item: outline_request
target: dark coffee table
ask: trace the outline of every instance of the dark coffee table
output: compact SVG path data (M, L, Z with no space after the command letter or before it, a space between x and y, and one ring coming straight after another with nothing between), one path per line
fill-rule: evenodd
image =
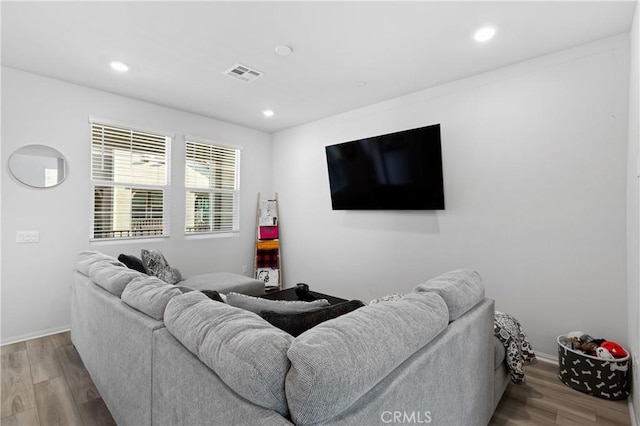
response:
M332 305L333 305L349 301L348 300L316 292L310 290L305 294L299 294L296 292L297 286L279 291L271 291L260 297L267 299L274 300L299 301L311 301L319 299L326 299Z

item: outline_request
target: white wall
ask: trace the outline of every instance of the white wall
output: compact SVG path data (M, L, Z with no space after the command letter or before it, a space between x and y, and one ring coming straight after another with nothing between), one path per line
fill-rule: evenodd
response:
M640 174L640 60L640 4L636 3L636 11L630 36L629 117L628 142L627 218L628 302L629 347L635 360L632 401L636 418L635 424L640 424L640 364L638 360L640 356L640 252L639 248L640 240L640 187L638 178Z
M139 255L141 248L159 248L172 266L176 266L186 275L211 271L228 271L240 273L243 265L252 266L256 201L257 191L271 191L270 135L227 123L10 69L3 67L2 72L2 236L2 342L69 327L69 288L75 256L80 251L91 247L116 256L122 252ZM174 132L176 137L172 147L171 237L167 239L111 244L89 242L91 204L89 116L126 122L149 128ZM239 237L189 240L184 237L184 163L184 134L242 146L241 183L241 232ZM26 144L46 144L58 149L69 161L69 178L61 185L51 189L37 190L20 185L7 171L6 160L15 149ZM39 230L41 242L34 244L16 244L16 230Z
M407 292L420 282L450 269L465 267L479 271L484 278L487 296L496 299L498 309L514 314L522 322L537 352L556 354L556 336L576 329L627 344L626 215L625 177L627 146L628 68L628 38L625 34L377 104L274 134L274 186L280 197L285 280L289 286L301 281L309 283L313 289L349 298L369 299L396 292ZM324 149L325 145L441 122L443 151L446 210L441 212L376 212L332 211Z

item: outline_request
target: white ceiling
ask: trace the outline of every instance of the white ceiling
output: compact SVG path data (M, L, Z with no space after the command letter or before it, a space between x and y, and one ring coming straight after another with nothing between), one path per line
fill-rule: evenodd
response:
M2 65L266 131L273 132L576 45L629 31L636 1L504 2L426 2L99 2L2 2ZM248 84L222 74L238 62L265 73L258 79ZM471 36L478 27L489 24L498 28L497 36L489 43L477 44ZM108 67L111 60L121 60L132 68L125 74L117 74ZM295 49L289 57L277 56L274 46L285 44ZM277 113L271 118L265 118L260 111L269 108Z

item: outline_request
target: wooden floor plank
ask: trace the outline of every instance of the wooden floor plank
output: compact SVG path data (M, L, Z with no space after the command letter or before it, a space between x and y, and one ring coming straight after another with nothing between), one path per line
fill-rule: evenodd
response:
M0 411L0 417L8 417L35 407L36 406L34 393L32 385L32 379L28 356L26 350L16 351L18 352L1 353L1 385L2 401Z
M544 389L537 389L528 384L524 384L519 386L515 386L507 390L506 395L511 399L519 401L533 407L542 409L556 413L560 405L564 411L571 413L574 417L582 419L587 422L592 422L596 420L596 409L588 404L582 404L574 401L569 398L559 398L549 394L548 390Z
M567 386L558 379L558 366L540 362L526 367L526 383L521 385L509 384L490 422L491 426L514 425L536 426L540 424L547 424L551 419L549 413L554 417L553 424L564 425L612 425L625 426L630 425L630 418L626 401L611 401L582 393Z
M58 377L63 374L62 369L55 353L57 342L56 334L52 336L47 336L30 340L26 342L29 359L32 371L31 371L34 384Z
M82 404L100 397L99 393L94 384L79 355L73 346L69 345L58 347L55 352L64 374L75 402L78 405Z
M566 411L562 409L558 409L556 420L556 425L571 426L593 426L597 425L595 419L592 421L577 417L575 413Z
M511 425L533 425L540 426L555 425L556 413L542 409L537 409L519 401L509 400L503 399L498 406L494 415L491 420L490 425L494 426Z
M20 342L12 344L4 345L0 347L0 354L5 354L26 350L26 343L24 342Z
M53 346L56 348L63 346L72 345L72 343L70 335L70 331L66 331L68 332L64 332L56 334L49 336L51 337Z
M0 424L3 426L39 426L39 421L36 407L31 409L20 412L15 414L11 416L0 419Z
M77 408L74 402L64 377L60 376L46 381L37 383L33 385L38 413L42 423L48 426L77 425L82 425L83 423Z
M99 398L80 404L79 407L80 413L84 421L85 425L98 426L115 426L116 424L104 402L101 398Z
M624 412L622 412L617 409L612 408L608 407L597 407L596 410L597 420L598 424L603 424L607 422L612 422L616 424L626 426L631 424L631 422L628 410Z

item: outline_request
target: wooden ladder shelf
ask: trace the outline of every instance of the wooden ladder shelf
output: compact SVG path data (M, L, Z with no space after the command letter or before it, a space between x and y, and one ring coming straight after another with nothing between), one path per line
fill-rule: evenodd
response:
M279 234L279 223L278 194L276 193L274 199L262 199L258 192L256 216L256 238L254 262L254 278L258 279L264 282L266 291L275 290L281 290L283 286L282 261L281 254L281 242Z

